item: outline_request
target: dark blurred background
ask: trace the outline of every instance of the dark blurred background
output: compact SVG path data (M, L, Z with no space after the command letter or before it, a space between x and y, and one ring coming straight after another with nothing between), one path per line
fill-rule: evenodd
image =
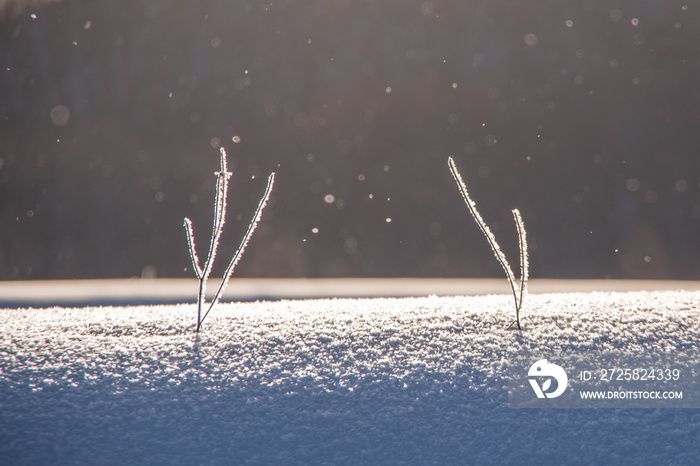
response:
M271 202L236 274L251 277L499 277L503 274L465 206L447 168L447 156L453 155L480 209L513 264L517 266L517 241L510 209L521 209L530 240L533 278L700 278L700 6L688 1L542 0L417 1L403 0L281 0L266 2L227 0L176 0L108 1L68 0L61 2L0 1L0 279L192 277L182 224L184 215L193 219L200 249L208 244L219 146L227 147L233 172L229 213L216 272L221 274L253 212L270 171L278 172Z

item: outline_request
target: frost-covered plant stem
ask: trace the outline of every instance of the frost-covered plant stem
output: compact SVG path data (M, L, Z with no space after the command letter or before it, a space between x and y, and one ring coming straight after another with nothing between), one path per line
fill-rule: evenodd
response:
M518 237L519 252L520 270L520 276L519 299L517 300L515 325L516 323L518 330L521 330L520 319L520 313L522 309L524 298L527 292L527 281L529 277L529 258L527 248L527 240L525 226L518 208L512 211L516 225Z
M448 161L449 167L471 215L475 220L482 233L486 238L497 260L505 272L513 295L515 306L516 318L509 328L516 324L518 330L522 330L520 322L520 315L524 298L526 293L527 283L529 272L529 262L527 250L527 241L525 228L520 213L516 208L512 211L516 225L518 235L520 268L520 284L516 282L515 276L504 254L496 241L495 237L477 210L475 202L470 198L466 185L451 156Z
M212 270L225 220L227 204L228 182L233 173L227 171L226 151L221 147L220 154L221 170L214 173L217 177L212 230L208 254L203 269L200 265L200 261L196 251L195 241L192 223L189 218L184 217L184 225L186 232L189 252L195 274L199 281L198 294L196 334L200 331L201 325L213 307L219 300L255 229L261 218L274 184L275 172L270 174L265 192L259 203L254 216L234 256L227 267L218 290L207 308L206 301L206 285Z

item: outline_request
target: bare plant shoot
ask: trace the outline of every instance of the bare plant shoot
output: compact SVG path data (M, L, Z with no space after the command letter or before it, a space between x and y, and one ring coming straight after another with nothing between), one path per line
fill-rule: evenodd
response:
M509 264L505 255L496 241L495 237L479 213L474 202L469 195L467 189L466 184L459 172L452 157L449 157L448 162L449 167L466 204L472 216L475 220L481 231L486 238L497 260L505 272L514 297L516 317L514 321L509 328L516 324L518 330L522 330L520 319L523 301L526 292L529 269L529 263L527 249L526 231L522 218L518 209L512 211L516 225L519 247L520 271L520 284L516 282L515 276Z
M202 324L213 307L220 299L223 292L251 237L259 222L272 190L274 183L275 176L274 172L269 175L266 190L258 205L254 216L236 252L226 268L220 285L208 308L206 304L206 289L207 281L211 273L218 247L226 216L228 183L232 173L227 170L226 151L221 147L220 152L220 171L215 172L216 178L216 192L214 204L214 213L211 238L207 258L202 269L196 250L193 227L190 218L184 217L184 223L190 256L195 274L199 281L197 309L197 323L195 332L199 333Z

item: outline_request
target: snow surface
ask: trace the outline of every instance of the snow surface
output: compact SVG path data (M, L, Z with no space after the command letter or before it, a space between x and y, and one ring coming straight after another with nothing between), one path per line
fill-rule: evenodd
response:
M700 439L700 409L606 409L520 410L507 407L506 365L509 353L523 349L576 350L602 349L696 351L700 340L700 292L665 291L661 292L549 294L529 296L524 305L524 333L505 329L513 319L512 296L277 301L219 305L208 318L198 341L194 340L195 305L0 310L0 465L115 464L563 464L698 464L697 446Z

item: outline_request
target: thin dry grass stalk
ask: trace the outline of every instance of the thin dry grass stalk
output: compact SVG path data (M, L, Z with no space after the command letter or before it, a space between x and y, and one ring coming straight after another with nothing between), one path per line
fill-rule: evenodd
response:
M216 303L220 301L221 296L229 280L261 218L264 209L269 199L274 183L275 176L274 172L269 175L266 190L259 203L254 216L236 252L227 267L220 285L210 304L206 306L206 286L213 267L226 217L227 203L228 183L232 173L227 170L226 151L221 147L220 154L220 171L215 172L216 178L216 191L214 205L214 213L210 243L206 260L203 269L200 265L200 260L196 251L195 237L191 220L185 216L184 224L189 252L195 274L199 281L197 311L197 323L195 332L199 333L203 322Z
M448 165L470 213L475 220L482 233L486 238L497 260L505 272L513 295L515 305L516 317L511 326L516 325L518 330L522 330L520 319L521 312L524 298L526 294L527 283L529 272L529 262L527 248L526 230L519 211L516 209L512 210L518 235L520 267L520 279L519 283L516 281L515 276L505 255L498 244L495 237L476 208L476 204L471 198L468 192L466 184L458 170L451 156L448 160Z

